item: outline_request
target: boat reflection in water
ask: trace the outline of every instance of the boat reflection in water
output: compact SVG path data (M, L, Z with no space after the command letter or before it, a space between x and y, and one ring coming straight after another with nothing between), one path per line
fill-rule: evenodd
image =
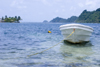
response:
M62 62L64 63L68 63L66 64L71 63L83 63L81 64L86 63L91 63L92 62L91 57L91 56L94 52L93 53L92 48L93 44L92 46L91 42L78 44L73 44L66 41L65 40L63 45L61 45L60 50L64 60L66 60Z

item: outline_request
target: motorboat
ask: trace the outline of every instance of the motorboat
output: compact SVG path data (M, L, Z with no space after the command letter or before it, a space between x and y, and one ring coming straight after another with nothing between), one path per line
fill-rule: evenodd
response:
M61 32L64 38L64 40L65 40L72 43L79 43L86 42L90 41L90 36L92 35L93 29L92 27L80 24L73 23L75 24L71 23L73 24L69 24L61 25L60 28ZM65 38L70 35L73 31L75 32L70 36L71 37Z

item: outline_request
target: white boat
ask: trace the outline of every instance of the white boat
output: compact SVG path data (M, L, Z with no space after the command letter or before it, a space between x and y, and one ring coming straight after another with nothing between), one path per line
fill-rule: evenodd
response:
M63 33L64 40L66 40L73 43L79 43L86 42L90 40L90 37L93 31L93 28L90 27L85 25L77 24L64 24L66 25L61 25L60 28L62 35ZM70 36L71 37L65 38L73 32L73 31L74 30L76 31Z

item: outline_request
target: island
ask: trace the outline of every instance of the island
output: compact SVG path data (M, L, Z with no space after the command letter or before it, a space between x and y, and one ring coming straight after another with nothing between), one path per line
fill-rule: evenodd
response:
M20 16L16 17L18 16L12 17L7 17L7 14L6 16L1 18L1 22L4 23L6 22L11 23L20 23L20 20L22 20Z
M85 10L78 16L80 17L74 16L69 17L71 18L66 19L59 17L54 18L49 22L56 23L69 23L73 22L80 23L100 23L100 8L98 8L98 9L94 11L89 11Z
M43 23L48 23L48 21L46 20L44 20Z
M75 22L78 17L77 16L73 16L67 19L62 18L58 17L55 18L50 21L51 22L63 22L61 23L65 22L63 23L68 22Z
M76 22L85 23L100 23L100 8L98 8L98 9L94 11L90 11L84 10L80 15L76 21Z

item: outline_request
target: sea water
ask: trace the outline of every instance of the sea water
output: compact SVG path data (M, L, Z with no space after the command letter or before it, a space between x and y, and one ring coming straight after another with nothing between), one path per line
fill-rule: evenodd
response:
M43 50L45 50L57 44L62 40L63 40L63 37L60 30L59 31L59 26L64 24L60 23L0 23L0 67L100 67L100 24L94 23L83 23L83 25L87 25L93 28L94 30L91 37L90 38L90 42L86 43L78 44L72 44L65 41L62 42L58 45L46 51ZM52 33L48 33L49 29ZM41 51L45 51L44 52L40 53ZM36 53L39 53L35 55L34 54Z

